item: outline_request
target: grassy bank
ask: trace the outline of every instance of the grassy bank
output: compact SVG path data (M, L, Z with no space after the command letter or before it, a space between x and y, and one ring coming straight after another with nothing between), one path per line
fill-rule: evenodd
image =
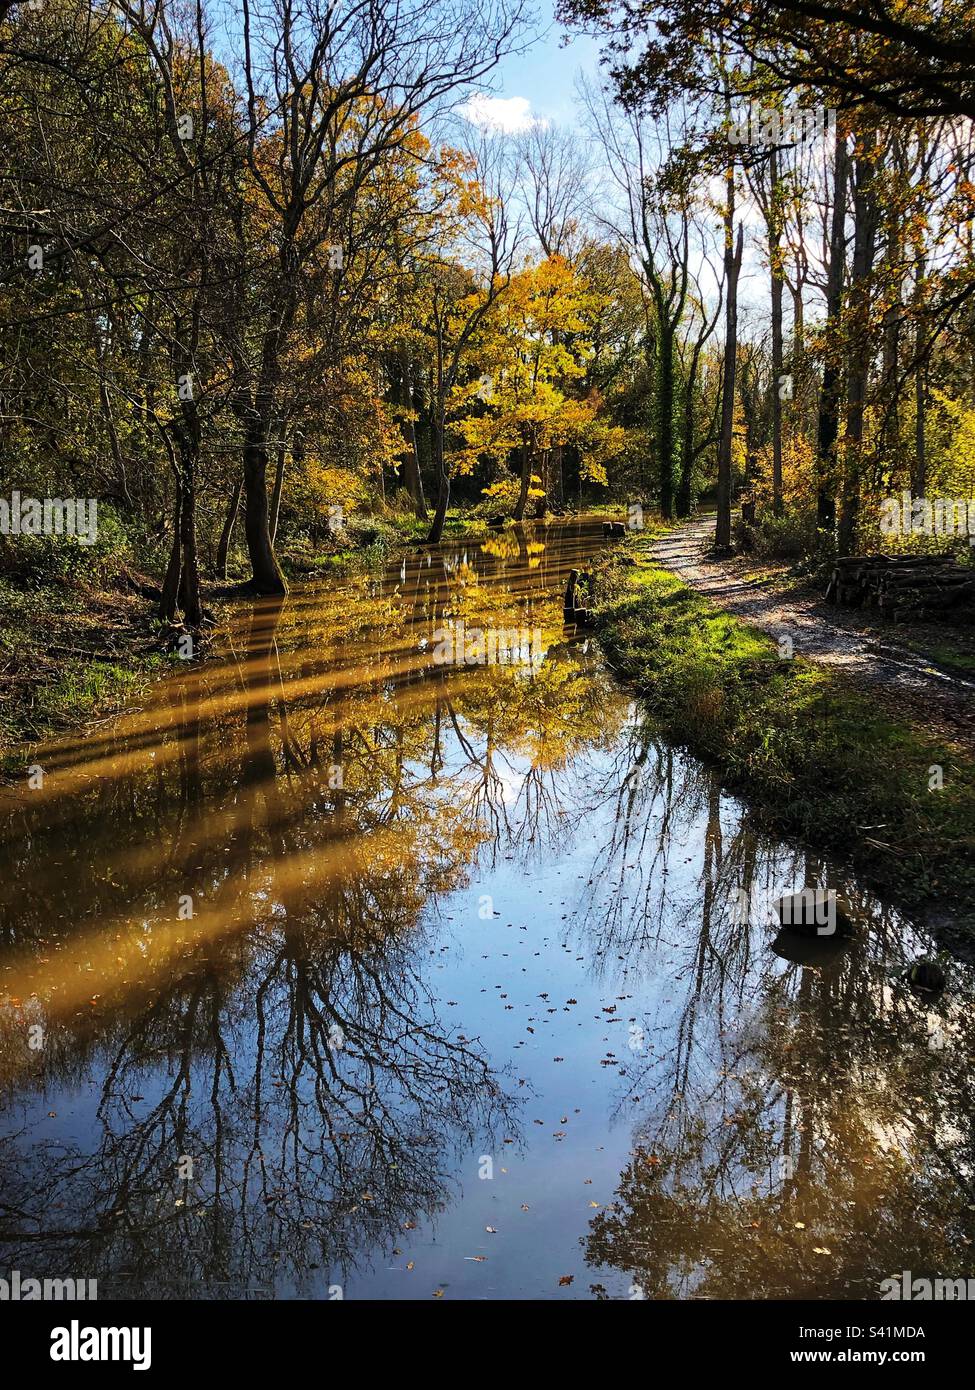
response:
M603 561L598 576L600 637L613 667L639 691L669 738L720 767L728 786L750 796L778 827L849 860L865 878L915 912L927 908L975 922L975 767L966 751L878 707L878 702L834 672L797 659L783 659L771 638L718 609L648 558L645 537ZM943 790L931 790L932 768L942 768Z
M8 776L20 770L23 760L16 750L59 731L110 714L128 702L171 661L147 615L146 600L111 587L55 580L24 586L0 578L0 774Z

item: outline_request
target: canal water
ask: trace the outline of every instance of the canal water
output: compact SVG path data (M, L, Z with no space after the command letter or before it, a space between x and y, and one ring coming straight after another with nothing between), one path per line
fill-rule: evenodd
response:
M930 946L923 934L828 861L775 836L696 759L669 744L606 668L593 640L562 625L565 578L602 546L600 523L586 520L535 525L410 553L382 574L316 585L240 612L212 661L175 670L120 718L27 755L43 772L0 794L0 1276L97 1278L99 1298L877 1298L887 1277L972 1274L972 975L959 963L942 998L927 1002L903 986L898 971ZM844 940L805 940L772 925L772 901L804 886L838 891L854 924Z

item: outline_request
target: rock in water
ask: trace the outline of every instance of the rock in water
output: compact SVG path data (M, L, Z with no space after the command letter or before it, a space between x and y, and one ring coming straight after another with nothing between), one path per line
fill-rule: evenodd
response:
M906 974L906 978L911 987L921 992L928 993L939 993L944 989L947 982L945 972L937 961L931 958L921 958L908 967Z
M807 888L801 891L781 898L773 906L783 928L799 935L827 938L836 935L849 935L851 928L850 919L837 902L835 892L819 889Z

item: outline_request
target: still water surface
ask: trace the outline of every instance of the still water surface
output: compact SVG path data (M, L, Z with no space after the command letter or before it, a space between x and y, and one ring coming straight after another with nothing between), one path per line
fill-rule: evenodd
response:
M928 948L924 936L829 863L775 837L698 762L664 743L588 642L561 624L565 576L600 547L598 522L546 524L413 554L383 575L323 585L240 614L217 659L163 679L141 707L83 737L36 751L45 785L0 793L0 1275L97 1278L99 1297L674 1298L877 1297L880 1280L895 1274L969 1276L973 1270L972 976L958 964L943 999L925 1003L896 982L897 968ZM774 897L808 884L843 891L857 928L844 947L779 937L766 919ZM434 660L436 629L462 619L469 629L541 629L545 659L536 665L447 666Z

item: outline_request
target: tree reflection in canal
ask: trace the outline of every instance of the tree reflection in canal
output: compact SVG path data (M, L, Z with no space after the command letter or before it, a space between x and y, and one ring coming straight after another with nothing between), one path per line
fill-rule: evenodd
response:
M972 982L960 965L945 1000L926 1006L894 980L895 968L924 947L915 931L811 854L779 843L697 763L661 743L560 615L564 577L597 547L596 525L534 527L415 554L386 573L258 606L229 635L223 658L163 680L142 707L85 738L31 752L47 771L43 790L9 793L0 857L0 1073L4 1086L0 1228L3 1262L26 1273L97 1277L104 1296L328 1296L429 1297L435 1283L462 1297L627 1295L634 1284L651 1296L875 1295L880 1279L903 1268L960 1271L970 1229L970 1105L964 1084ZM804 966L774 953L768 927L733 910L742 890L757 900L801 885L842 887L857 925L846 948ZM540 628L547 655L539 667L437 665L435 632L455 620L474 628Z
M921 1000L899 978L905 963L929 949L931 943L807 851L788 854L694 765L640 733L633 767L652 765L652 778L622 778L620 800L599 870L610 911L597 924L603 958L626 959L626 973L655 972L666 949L674 996L640 1031L660 1043L632 1052L617 1114L638 1115L633 1148L613 1203L593 1217L584 1249L591 1268L625 1271L631 1298L875 1298L886 1275L969 1277L975 1206L970 1058L974 1037L972 972L957 962L947 997ZM740 895L768 903L791 884L842 888L856 929L848 941L809 942L787 931L771 944L768 926L735 912ZM687 898L668 893L668 866L695 838L700 835L697 913L684 915Z

